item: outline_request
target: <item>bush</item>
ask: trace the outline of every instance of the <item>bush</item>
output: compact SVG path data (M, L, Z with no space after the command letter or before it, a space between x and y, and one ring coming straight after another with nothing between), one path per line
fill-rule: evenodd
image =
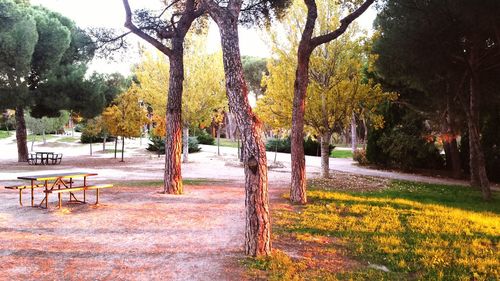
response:
M214 145L215 143L215 138L213 137L205 131L203 130L201 134L196 137L197 140L199 144L210 145Z
M273 138L269 138L266 143L266 150L269 151L275 151L283 153L290 153L291 151L291 145L290 138L279 139Z
M353 160L358 162L361 165L365 165L369 164L369 162L366 156L366 151L363 149L358 149L354 151L353 156Z
M102 143L104 140L104 135L102 134L97 135L99 136L94 136L94 137L87 135L84 131L81 135L80 139L81 143L90 143L92 140L92 143ZM113 142L115 141L115 137L113 136L107 136L106 141L107 142Z
M276 151L284 153L291 153L291 141L290 137L286 137L288 138L280 139L270 138L266 143L266 151ZM320 156L321 154L320 143L314 140L309 136L304 142L304 151L305 155L316 156ZM329 144L329 155L335 147Z
M74 131L77 132L82 132L84 127L82 124L76 124L74 127Z
M369 131L369 135L366 154L367 160L371 163L379 165L407 170L423 168L426 169L442 169L444 165L444 159L440 154L433 141L425 138L425 134L430 136L430 130L426 128L424 119L413 112L405 111L396 108L392 108L383 116L387 121L383 129Z
M159 154L165 154L165 141L162 137L152 136L150 138L150 142L147 149L149 151L157 152ZM201 149L198 142L196 137L190 137L188 140L188 152L191 153L199 152Z

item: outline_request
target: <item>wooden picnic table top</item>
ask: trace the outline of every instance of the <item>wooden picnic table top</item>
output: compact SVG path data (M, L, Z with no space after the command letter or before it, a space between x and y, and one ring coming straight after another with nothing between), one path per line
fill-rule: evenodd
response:
M42 174L35 175L25 176L19 176L18 179L29 180L34 180L38 181L47 180L54 180L60 178L75 178L91 176L96 176L97 174L98 173L82 172L64 172L60 173Z

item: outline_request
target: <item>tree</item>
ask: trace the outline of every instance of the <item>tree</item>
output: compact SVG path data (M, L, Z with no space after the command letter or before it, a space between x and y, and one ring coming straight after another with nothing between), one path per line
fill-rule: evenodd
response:
M69 119L69 113L66 111L61 111L59 117L51 118L45 117L39 118L35 118L27 114L25 117L27 130L28 128L33 135L31 147L31 150L33 150L33 146L37 135L42 135L43 143L46 144L46 133L53 133L58 131L62 129Z
M84 77L86 69L85 64L93 57L93 46L88 36L74 25L69 19L41 7L32 7L25 1L14 2L9 0L2 0L0 12L0 37L6 39L1 41L0 52L0 91L2 95L1 104L2 108L16 108L16 133L18 148L18 161L27 161L26 130L24 116L24 109L29 108L31 116L39 118L44 116L56 117L61 109L95 109L99 112L102 108L92 102L99 102L99 92L89 92L97 88L81 86L76 94L91 93L91 95L82 95L87 103L81 103L72 98L75 93L70 88L73 84L61 84L71 77L72 82L86 83ZM62 91L54 91L54 85L58 85Z
M102 129L100 122L95 118L93 118L88 120L84 128L82 133L88 136L89 138L90 155L92 156L93 152L92 147L92 143L94 142L94 138L98 136L101 133Z
M287 1L247 1L243 7L243 0L230 0L226 2L219 3L212 0L203 0L208 13L218 26L220 32L227 94L230 112L234 114L235 120L241 134L244 148L243 158L245 174L246 212L245 245L245 254L254 256L271 255L271 245L270 236L271 230L269 214L267 179L267 164L265 148L262 138L262 125L253 112L248 101L248 89L244 77L239 46L238 23L243 22L249 23L270 18L273 14L279 17L288 3ZM240 16L242 10L246 12Z
M390 67L379 67L385 72L400 73L396 77L400 80L406 79L411 86L425 92L431 93L437 89L442 93L441 97L447 99L447 103L451 104L453 99L459 102L466 119L469 139L471 185L481 188L484 199L488 200L492 197L486 170L484 153L481 146L480 121L480 106L489 91L486 86L489 77L500 68L500 38L499 34L500 22L497 15L500 10L500 3L496 1L483 1L461 0L452 2L444 1L389 1L385 4L377 21L378 28L382 31L377 50L381 53L379 66L388 64L382 62L391 60L397 63ZM407 58L396 51L389 48L397 42L400 53L407 53ZM435 95L432 99L440 99Z
M248 84L249 90L254 93L256 102L260 95L264 94L264 89L262 86L261 82L263 75L267 74L267 63L265 58L254 57L248 56L243 56L242 59L243 69L245 78Z
M315 27L318 14L318 8L315 0L304 0L307 10L307 15L297 52L297 65L295 73L293 109L292 116L292 126L291 143L292 149L291 153L292 171L292 176L290 196L290 200L295 203L305 204L307 202L306 191L305 168L305 159L303 146L304 138L304 123L305 105L309 76L309 65L311 55L315 48L321 45L336 39L345 32L351 23L368 9L376 0L365 0L359 7L342 19L340 20L340 24L335 30L315 36ZM354 4L361 1L353 1Z
M182 194L181 164L180 159L182 139L181 129L182 123L182 98L184 74L184 51L183 47L185 37L193 22L205 12L204 7L194 0L188 0L184 2L174 1L169 3L165 0L165 9L157 14L153 14L149 11L143 10L136 12L136 22L134 22L133 14L128 0L123 0L123 4L126 12L125 27L138 36L156 48L169 58L169 66L168 101L166 109L167 130L165 145L165 150L166 154L165 159L164 192L171 194Z
M124 161L124 144L125 138L137 137L141 136L142 132L141 129L144 124L148 123L147 112L144 108L140 106L140 95L132 88L126 92L118 96L114 101L113 105L105 109L102 115L105 122L113 135L122 137L121 163Z
M190 38L190 44L186 51L186 77L185 81L182 108L184 139L184 147L183 151L184 155L183 162L188 162L188 150L189 128L195 126L205 126L210 124L213 118L215 112L226 107L227 103L224 86L224 71L222 63L222 54L220 51L212 54L208 54L202 50L206 50L206 35L197 35Z
M336 41L324 44L311 54L310 79L311 85L308 89L307 106L305 113L305 131L321 139L322 177L329 178L330 143L332 134L348 127L355 117L363 112L380 127L383 122L381 116L373 113L373 109L380 103L391 98L395 95L384 93L379 85L364 78L363 72L367 57L363 49L364 43L359 28L353 27ZM292 56L300 41L296 35L306 11L306 6L296 3L286 17L283 23L283 27L288 35L286 39L282 37L278 40L279 33L273 34L274 59L269 62L269 76L265 77L263 84L267 87L266 95L258 101L257 112L264 121L272 124L275 129L290 129L291 125L293 102L293 87L289 82L296 64L296 57ZM330 23L338 21L334 18L339 16L338 6L328 5L330 1L317 1L322 7L318 20L319 26L327 29L331 28Z

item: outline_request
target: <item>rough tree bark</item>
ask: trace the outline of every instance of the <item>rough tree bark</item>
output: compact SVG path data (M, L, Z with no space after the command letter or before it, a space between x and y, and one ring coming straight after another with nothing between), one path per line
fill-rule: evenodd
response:
M354 153L357 149L357 130L356 117L354 113L352 114L351 123L351 144L352 152Z
M329 172L329 158L330 160L329 149L330 141L332 133L330 132L324 132L321 137L321 145L320 143L321 149L321 177L324 178L328 178L330 177Z
M132 12L128 0L123 0L126 16L125 27L145 41L149 43L165 55L169 57L170 69L167 110L166 116L167 120L166 128L165 155L164 193L175 194L182 194L181 159L182 137L181 127L182 121L181 114L181 110L184 73L183 56L184 55L183 48L184 39L194 20L205 12L204 6L196 4L194 0L187 0L182 3L175 1L165 8L167 9L173 7L176 3L184 6L174 13L169 25L163 29L159 30L155 29L155 33L158 38L154 38L146 32L137 27L132 21ZM165 39L170 43L164 43Z
M470 162L471 184L474 187L478 187L481 189L484 200L491 200L491 191L489 182L486 171L485 159L480 140L479 111L479 93L476 84L476 78L473 74L470 80L469 109L467 116L469 135Z
M267 163L264 143L261 136L262 132L261 124L252 111L248 99L248 90L244 79L239 46L238 31L238 19L242 2L241 0L233 0L228 3L227 7L221 7L213 1L207 1L209 14L218 26L220 31L228 101L230 110L234 115L236 123L241 133L244 150L245 192L246 217L245 238L245 254L254 256L271 255L271 228L269 214L269 209L267 169Z
M183 129L183 158L182 162L184 163L188 163L189 147L189 127L185 126Z
M183 39L181 40L172 40L172 54L169 59L170 65L170 69L168 99L166 117L167 121L166 127L165 152L164 193L173 194L183 194L181 167L182 135L182 96L184 75L183 56Z
M304 137L303 131L304 127L305 99L309 80L309 64L312 51L318 46L336 39L346 31L348 26L357 18L366 11L375 0L367 0L357 9L340 21L341 25L335 30L326 34L313 37L314 28L317 17L317 8L315 0L304 0L307 10L307 17L299 44L297 55L298 55L298 61L294 86L294 93L292 117L291 151L292 173L292 177L290 195L290 200L294 203L304 204L307 202L306 191L305 160L303 147Z
M18 106L15 111L16 129L17 148L18 154L18 162L27 162L28 160L27 134L25 118L24 117L24 110L22 107Z

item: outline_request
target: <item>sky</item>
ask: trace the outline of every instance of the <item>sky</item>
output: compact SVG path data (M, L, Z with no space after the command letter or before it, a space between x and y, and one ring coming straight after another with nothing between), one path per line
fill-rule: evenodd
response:
M122 0L31 0L31 4L44 6L51 10L56 11L73 20L80 28L101 27L114 28L124 30L123 25L125 17ZM139 55L136 46L139 44L149 47L145 42L139 40L133 33L128 39L132 48L124 55L115 61L100 59L95 59L90 67L90 71L94 71L106 73L119 72L125 75L129 75L131 66L135 63L139 62ZM266 57L270 57L270 48L261 37L257 29L252 29L240 28L240 44L241 54L251 56ZM209 28L209 37L208 48L212 50L219 48L220 44L220 37L216 26L213 22ZM157 0L130 0L131 9L144 8L152 8L159 7L161 1ZM363 28L371 29L373 21L376 15L375 9L370 9L357 20Z

